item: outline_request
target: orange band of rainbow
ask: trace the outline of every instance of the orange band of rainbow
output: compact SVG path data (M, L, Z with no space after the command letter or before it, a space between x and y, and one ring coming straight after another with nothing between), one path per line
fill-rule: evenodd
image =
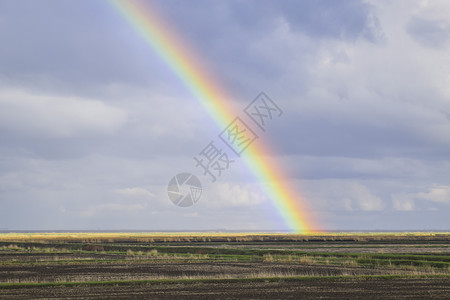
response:
M136 0L110 0L116 9L132 24L134 28L146 42L165 62L176 74L190 91L207 111L221 129L226 128L237 115L226 94L202 65L199 59L193 53L187 42L182 40L175 30L161 18L161 14L157 13L156 9L148 3ZM267 194L290 230L299 233L309 233L314 231L315 226L310 217L303 200L287 183L280 168L273 163L263 161L263 157L270 156L270 150L257 139L246 149L243 158L254 175L264 187Z

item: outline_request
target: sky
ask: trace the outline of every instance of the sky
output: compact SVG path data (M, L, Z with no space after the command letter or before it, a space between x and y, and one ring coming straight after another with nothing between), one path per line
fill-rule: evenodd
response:
M243 110L263 90L284 112L270 122L265 133L253 127L259 138L273 150L273 156L264 158L279 165L298 196L307 203L309 215L321 230L450 230L450 2L445 0L351 1L193 0L151 1L162 17L194 51L220 86L232 97L229 101ZM227 170L213 183L193 160L211 141L217 142L221 129L185 85L121 14L108 1L0 0L0 230L235 230L248 231L286 230L286 225L258 181L241 158L237 157ZM193 173L202 183L202 194L197 203L188 207L175 206L168 197L168 183L176 175L184 172Z

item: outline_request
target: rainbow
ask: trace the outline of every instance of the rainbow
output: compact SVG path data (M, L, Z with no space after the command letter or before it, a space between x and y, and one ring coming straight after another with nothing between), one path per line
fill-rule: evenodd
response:
M108 0L112 5L124 16L145 41L164 61L179 78L206 110L221 129L226 128L238 114L225 92L208 72L204 65L193 52L187 41L183 41L180 35L167 23L150 3L137 0ZM261 139L257 139L246 149L242 157L256 178L264 187L266 193L284 221L288 230L298 233L311 233L317 228L310 217L304 202L287 183L287 177L276 164L264 161L264 157L270 157L270 152L267 146L261 143Z

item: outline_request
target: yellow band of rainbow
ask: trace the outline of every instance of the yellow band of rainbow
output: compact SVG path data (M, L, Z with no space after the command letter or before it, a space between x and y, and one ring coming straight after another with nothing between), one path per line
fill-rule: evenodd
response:
M207 111L221 129L226 128L237 115L227 95L203 66L201 62L188 46L186 41L182 41L179 34L165 22L161 16L151 4L136 0L110 0L114 7L132 24L134 28L152 49L157 53L179 78ZM246 149L242 157L256 178L264 187L265 191L290 231L298 233L312 233L316 228L305 205L304 201L287 182L283 172L276 164L264 161L264 157L270 156L270 152L267 146L263 145L259 138Z

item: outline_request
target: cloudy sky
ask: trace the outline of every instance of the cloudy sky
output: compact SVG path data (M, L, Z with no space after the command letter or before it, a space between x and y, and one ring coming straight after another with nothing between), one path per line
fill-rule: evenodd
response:
M190 45L222 86L243 109L261 91L265 91L285 112L259 137L277 151L271 159L282 166L300 196L305 198L315 219L323 230L450 230L450 79L450 4L447 0L361 1L207 1L153 0L163 17ZM77 230L133 229L152 230L283 230L287 227L244 162L238 159L214 184L197 168L193 159L220 132L212 118L166 64L142 39L117 10L108 1L0 0L0 229ZM167 186L170 179L181 171L196 174L203 184L203 196L194 206L183 208L174 205L168 198Z

